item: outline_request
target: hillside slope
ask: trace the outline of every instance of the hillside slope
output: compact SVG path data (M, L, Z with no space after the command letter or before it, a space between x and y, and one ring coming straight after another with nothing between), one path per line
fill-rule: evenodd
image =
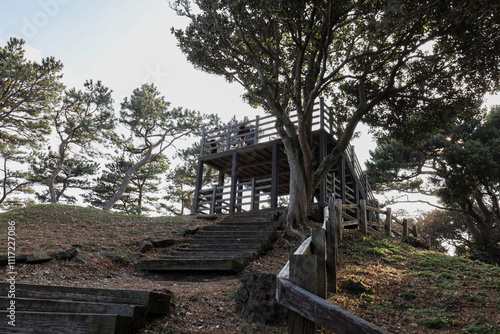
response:
M180 245L186 238L175 232L187 224L191 226L214 224L210 221L193 217L162 217L152 218L108 213L93 209L60 205L37 205L0 214L0 236L4 241L0 246L0 254L6 254L8 223L15 222L17 254L30 254L42 251L52 254L75 246L91 260L85 264L53 260L47 263L30 265L17 264L17 281L23 283L150 290L155 289L170 289L176 297L175 308L170 317L157 319L143 333L286 333L285 325L268 326L245 322L234 310L234 296L241 284L239 280L250 272L268 272L277 274L301 241L289 231L281 231L273 249L252 263L239 275L161 275L136 272L133 265L136 258L159 258L176 247L156 249L144 254L139 253L138 246L145 239L161 236L173 239ZM459 257L450 257L440 253L416 249L396 239L387 239L380 235L363 236L357 231L346 231L340 247L339 262L339 293L329 297L332 302L394 333L451 333L500 334L500 268ZM124 254L121 261L114 261L102 256L103 252ZM0 268L0 274L5 277L5 268ZM130 253L136 257L128 259Z

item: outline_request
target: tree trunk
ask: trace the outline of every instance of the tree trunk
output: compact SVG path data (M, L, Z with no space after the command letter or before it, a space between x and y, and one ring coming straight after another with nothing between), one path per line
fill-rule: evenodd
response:
M112 198L107 201L103 209L105 211L110 211L114 204L118 201L125 191L129 183L131 178L138 169L148 163L151 159L152 151L154 147L150 147L145 157L130 167L126 172L122 181L122 183L118 191L114 194Z
M51 175L51 176L48 183L50 198L50 202L53 203L57 203L59 198L56 194L55 187L55 180L57 176L62 169L65 160L66 148L67 142L63 140L59 147L59 160L56 168Z
M288 158L290 169L290 183L289 202L287 218L287 225L291 228L298 228L302 230L306 229L309 226L307 216L308 205L312 199L312 196L308 196L307 191L306 177L303 169L303 165L292 156L290 154Z

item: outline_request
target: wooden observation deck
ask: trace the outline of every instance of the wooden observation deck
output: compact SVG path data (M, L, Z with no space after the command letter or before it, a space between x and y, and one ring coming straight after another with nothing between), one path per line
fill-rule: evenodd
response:
M276 119L272 116L258 117L245 123L230 124L226 127L203 132L201 143L201 150L198 162L196 186L192 212L209 214L243 212L278 208L289 193L290 172L284 146L275 128ZM365 199L370 206L377 206L368 182L355 155L354 148L350 145L341 163L331 170L327 177L316 190L313 203L323 207L331 199L341 199L344 204L358 204L361 199ZM313 137L316 143L315 150L316 161L321 162L336 143L336 133L338 128L333 119L332 114L322 100L315 104L313 115ZM203 172L205 165L218 171L218 179L216 183L202 187L203 179ZM293 122L297 120L297 114L292 111L290 116ZM350 214L354 217L360 215L354 209Z

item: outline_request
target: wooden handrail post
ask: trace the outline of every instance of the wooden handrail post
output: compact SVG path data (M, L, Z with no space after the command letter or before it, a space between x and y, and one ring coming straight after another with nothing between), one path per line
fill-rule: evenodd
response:
M408 221L407 219L403 219L403 238L406 237L408 237L409 233L408 228Z
M210 214L215 214L216 199L217 193L217 185L214 185L212 191L212 197L211 201Z
M316 295L316 285L317 259L316 255L290 255L290 274L289 281L297 286L302 288ZM310 320L301 316L295 312L291 311L289 315L288 324L288 334L316 334L317 332L316 324Z
M391 208L387 208L386 213L385 233L385 234L390 237L392 233L392 221Z
M259 133L260 121L260 117L258 114L256 117L255 123L254 140L254 144L257 144L259 141Z
M322 228L314 228L311 232L311 253L317 257L317 274L316 272L317 279L316 294L321 298L326 299L327 294L326 291L326 239L325 230Z
M360 215L361 231L363 234L367 234L368 232L367 217L366 204L366 200L362 199L360 201L359 207L360 205Z
M251 182L251 196L250 211L258 210L258 206L256 207L257 196L256 185L256 181L255 177L252 177Z
M334 202L328 202L329 212L329 218L326 225L326 243L326 254L327 258L326 263L326 268L327 290L331 292L336 293L337 281L337 264L338 242L338 219Z
M203 156L204 154L205 140L206 134L205 129L202 129L202 136L201 145L200 156Z
M227 129L226 137L227 137L227 150L228 152L231 148L231 127L232 129L231 123L229 123Z
M342 206L342 202L339 198L338 200L335 200L336 213L337 221L337 233L338 241L340 241L342 240L343 230L343 225Z
M418 230L416 225L413 225L412 231L413 237L418 238L419 238Z

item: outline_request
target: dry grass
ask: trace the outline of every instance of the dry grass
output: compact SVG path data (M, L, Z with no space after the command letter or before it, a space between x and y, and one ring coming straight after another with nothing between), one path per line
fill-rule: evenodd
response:
M135 272L133 264L115 264L99 255L102 251L139 254L136 248L142 240L157 236L174 238L180 243L184 239L175 231L186 224L202 226L213 223L193 216L152 218L109 213L94 209L60 205L36 205L0 214L0 236L6 240L8 221L16 221L16 253L27 254L42 251L52 254L73 247L90 256L92 261L86 264L53 261L37 265L17 265L18 282L57 285L150 290L155 289L170 289L175 295L175 308L170 316L156 319L141 333L286 333L286 326L267 326L249 323L239 317L234 310L234 296L240 285L239 280L250 272L268 272L277 274L300 242L293 234L283 231L270 252L252 263L239 275L164 275ZM340 247L340 282L349 280L362 281L370 290L363 294L353 294L341 288L338 294L329 297L332 302L394 333L449 333L498 334L500 326L500 268L432 252L417 250L397 240L388 240L380 236L363 237L358 231L347 231ZM141 257L146 258L161 258L169 249L157 249ZM6 253L5 241L0 247L0 253ZM5 276L3 267L0 274Z

